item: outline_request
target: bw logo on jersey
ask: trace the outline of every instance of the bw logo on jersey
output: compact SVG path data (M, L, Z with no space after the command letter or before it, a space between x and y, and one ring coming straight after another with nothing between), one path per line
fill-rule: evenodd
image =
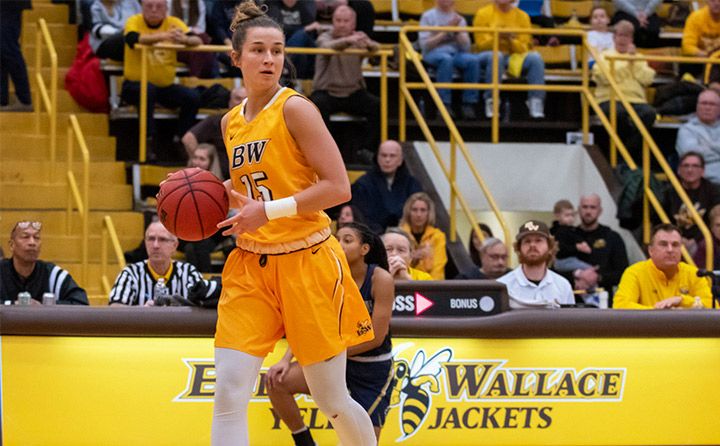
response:
M263 139L265 140L252 141L233 147L233 152L231 169L237 169L242 167L246 164L260 163L264 153L266 146L270 139Z

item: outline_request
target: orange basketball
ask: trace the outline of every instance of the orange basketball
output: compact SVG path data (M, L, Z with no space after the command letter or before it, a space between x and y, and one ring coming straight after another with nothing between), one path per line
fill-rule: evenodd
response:
M164 181L157 196L157 211L160 220L167 230L182 240L193 241L204 240L218 231L217 224L226 219L229 207L227 190L221 181L208 171L195 167L185 169L173 174Z

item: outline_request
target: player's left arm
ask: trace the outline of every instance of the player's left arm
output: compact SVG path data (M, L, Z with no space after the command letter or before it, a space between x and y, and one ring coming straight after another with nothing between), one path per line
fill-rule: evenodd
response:
M293 96L286 101L284 107L284 115L287 128L295 140L318 177L318 181L306 189L299 192L294 195L297 206L297 213L310 213L329 208L342 203L349 201L351 197L350 185L345 166L336 143L325 125L317 108L308 100L299 96Z
M352 346L347 349L347 356L352 356L374 349L382 344L389 330L390 323L395 292L394 291L394 281L389 272L379 267L376 267L372 279L372 292L374 299L372 319L373 330L375 335L374 339Z

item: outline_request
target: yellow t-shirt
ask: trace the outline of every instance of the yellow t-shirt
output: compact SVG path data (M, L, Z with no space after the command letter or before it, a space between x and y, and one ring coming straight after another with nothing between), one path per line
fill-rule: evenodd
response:
M629 61L619 60L614 61L614 79L622 92L630 103L647 103L646 87L654 82L655 72L646 61L635 61L631 64ZM594 96L599 104L610 100L610 86L609 82L600 69L601 65L609 71L609 63L606 57L620 55L616 50L612 49L604 52L600 55L593 68L592 75L596 85Z
M515 28L531 28L531 22L528 14L518 8L514 7L507 13L501 12L495 4L491 4L479 9L476 14L473 21L473 27L480 27ZM528 52L531 46L531 34L518 34L512 42L511 46L507 44L502 40L499 41L499 48L501 52L507 54ZM485 51L492 50L493 39L493 35L488 33L475 32L475 44L478 51Z
M148 82L160 87L165 87L174 83L177 61L176 50L163 50L148 51ZM161 32L168 32L173 26L182 29L184 33L188 32L187 26L178 18L171 16L166 17L158 27L150 28L145 21L142 14L137 14L127 20L124 33L136 32L140 34L151 34ZM141 49L132 49L126 44L124 50L124 78L131 81L141 81Z
M298 94L291 89L282 88L250 123L245 120L244 113L245 101L231 110L228 117L225 135L225 144L229 160L230 175L233 187L238 192L257 200L267 201L289 197L317 183L317 176L286 126L283 110L284 104L290 97ZM258 230L238 235L237 246L250 252L270 254L285 253L309 247L330 236L330 219L322 210L311 213L278 218L269 221Z
M411 280L433 280L432 276L429 274L425 272L412 268L408 268L411 278Z
M682 50L685 55L696 55L699 50L710 51L716 50L720 45L720 22L716 22L710 17L709 8L707 5L702 8L691 13L687 19L683 31L682 46Z
M678 264L678 271L672 279L668 280L664 273L655 267L654 262L651 259L639 262L627 268L624 272L613 300L613 308L630 309L651 309L657 303L669 297L682 296L683 300L681 306L687 308L692 306L695 296L699 296L706 308L711 308L712 302L712 295L707 279L697 277L697 268L685 263Z

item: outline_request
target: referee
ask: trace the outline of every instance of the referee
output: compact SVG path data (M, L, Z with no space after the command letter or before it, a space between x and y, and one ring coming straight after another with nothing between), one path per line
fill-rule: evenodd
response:
M148 227L145 234L145 245L149 259L127 265L119 274L110 293L109 305L153 306L153 289L159 278L164 278L171 296L180 296L202 306L208 306L204 303L219 298L221 285L217 281L205 281L194 266L188 263L171 260L178 245L178 239L164 228L160 222L153 222Z

